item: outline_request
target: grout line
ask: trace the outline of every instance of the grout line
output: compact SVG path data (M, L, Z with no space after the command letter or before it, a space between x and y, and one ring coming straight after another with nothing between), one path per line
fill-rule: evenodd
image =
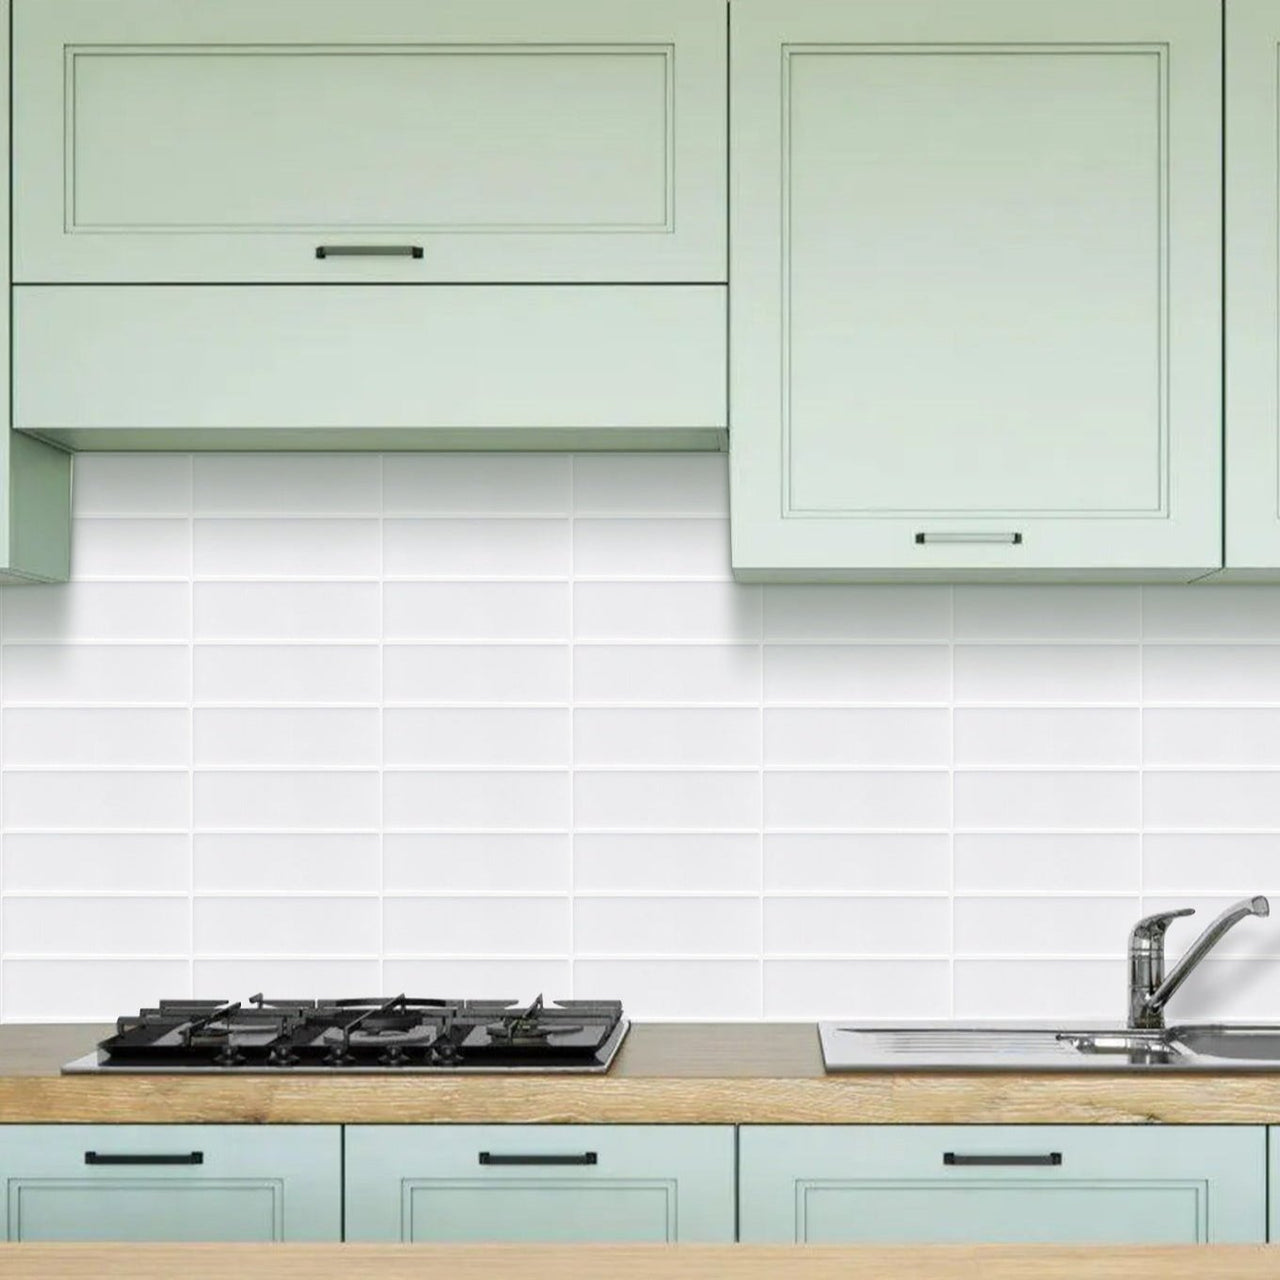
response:
M568 605L569 651L568 655L569 709L569 865L568 962L570 998L578 999L576 955L577 884L577 848L576 844L578 820L577 797L578 762L576 732L577 688L576 655L577 628L576 619L578 521L577 516L577 478L576 455L570 453L568 462L569 564L570 587Z
M949 671L950 691L948 721L949 767L948 790L949 807L948 834L949 906L949 930L948 947L950 954L948 980L948 1017L955 1018L956 1009L955 953L956 919L956 755L955 728L956 679L955 644L955 585L948 588L950 646L949 653Z
M757 784L759 875L758 887L760 897L758 909L759 951L759 1017L764 1018L768 1007L766 958L767 954L766 910L767 851L766 838L767 823L766 796L766 689L764 629L763 613L767 598L767 586L761 597L761 640L757 651L759 708L758 713L758 780Z
M195 560L195 455L188 455L187 483L190 501L187 517L188 586L187 593L188 650L187 673L188 688L187 725L187 805L189 830L187 836L188 870L188 905L187 918L188 940L188 996L194 999L196 986L195 960L196 938L196 835L197 825L195 790L196 727L195 720L196 647L195 592L194 582Z
M1145 700L1147 684L1146 675L1146 587L1139 585L1138 590L1138 623L1140 639L1138 650L1138 675L1139 707L1137 713L1138 737L1138 819L1139 831L1136 850L1139 897L1138 907L1140 916L1147 915L1146 890L1147 886L1146 867L1146 769L1147 765Z
M377 717L377 765L379 778L378 797L378 923L379 937L378 960L378 991L380 996L385 995L386 912L385 889L386 863L385 845L386 829L385 711L386 701L385 652L386 609L385 604L386 556L385 516L386 502L386 455L379 453L378 458L378 611L380 625L378 655L378 673L379 691Z

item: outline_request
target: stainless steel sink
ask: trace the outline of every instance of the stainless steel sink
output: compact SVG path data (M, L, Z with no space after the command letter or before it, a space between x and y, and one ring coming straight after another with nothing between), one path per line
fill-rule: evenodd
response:
M1038 1024L994 1024L962 1026L947 1023L862 1025L838 1022L820 1022L819 1029L826 1069L830 1072L895 1070L1052 1071L1080 1072L1128 1070L1237 1071L1280 1070L1280 1026L1189 1025L1149 1030L1114 1027L1065 1028Z

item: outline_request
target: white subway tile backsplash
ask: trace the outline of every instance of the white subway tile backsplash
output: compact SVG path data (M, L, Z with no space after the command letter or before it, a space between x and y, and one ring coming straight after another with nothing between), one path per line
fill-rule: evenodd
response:
M637 1018L1122 1018L1125 937L1138 913L1190 902L1202 913L1171 936L1176 951L1210 912L1245 892L1279 892L1280 593L1271 588L738 585L729 574L727 468L724 455L392 454L388 455L83 455L77 461L74 583L3 593L0 616L0 1018L103 1019L163 997L395 993L533 998L621 996ZM1261 920L1239 929L1179 995L1179 1016L1280 1017L1280 944Z

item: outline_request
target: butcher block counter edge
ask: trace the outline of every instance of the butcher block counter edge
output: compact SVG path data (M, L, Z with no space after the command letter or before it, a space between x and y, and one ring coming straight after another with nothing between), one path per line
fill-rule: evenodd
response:
M1110 1074L878 1073L826 1076L814 1024L650 1024L635 1025L608 1075L457 1076L451 1075L59 1075L60 1064L87 1052L109 1029L84 1025L0 1025L0 1119L5 1123L168 1123L391 1124L424 1123L920 1124L1091 1123L1280 1124L1280 1073L1198 1074L1114 1073Z
M1208 1275L1222 1280L1270 1280L1280 1269L1280 1245L1141 1247L978 1246L831 1247L789 1246L577 1246L227 1245L130 1245L0 1245L0 1275L27 1280L79 1280L86 1276L140 1280L160 1280L182 1275L187 1280L224 1280L229 1274L245 1280L347 1280L354 1275L371 1280L418 1280L445 1275L456 1280L648 1280L920 1280L1075 1280L1083 1276L1111 1280L1200 1280Z

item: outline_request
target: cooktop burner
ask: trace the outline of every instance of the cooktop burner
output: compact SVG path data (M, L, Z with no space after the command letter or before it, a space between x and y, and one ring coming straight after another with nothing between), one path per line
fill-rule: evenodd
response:
M467 1001L408 997L319 1000L269 1000L259 993L245 1002L207 1001L161 1001L158 1007L118 1019L116 1034L99 1043L97 1052L64 1065L63 1072L320 1072L606 1072L629 1026L617 1001L568 1001L546 1004L541 996L526 1007L511 1001Z

